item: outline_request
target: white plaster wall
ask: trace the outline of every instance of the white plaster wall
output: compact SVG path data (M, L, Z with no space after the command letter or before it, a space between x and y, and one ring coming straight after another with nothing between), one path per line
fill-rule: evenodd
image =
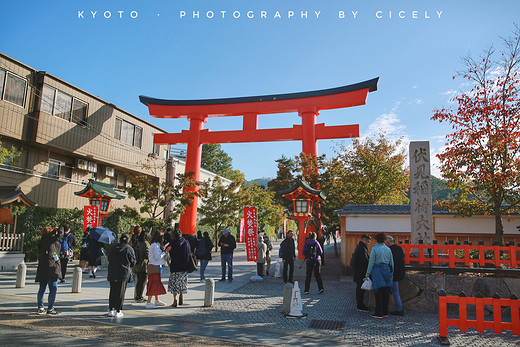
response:
M409 215L356 215L348 215L345 221L346 223L346 230L356 232L390 232L388 233L410 232L411 228L411 220Z
M466 217L444 216L434 216L435 230L436 233L461 233L484 234L495 234L495 221L494 216L476 216ZM520 217L503 217L504 234L519 234L515 226L520 226Z

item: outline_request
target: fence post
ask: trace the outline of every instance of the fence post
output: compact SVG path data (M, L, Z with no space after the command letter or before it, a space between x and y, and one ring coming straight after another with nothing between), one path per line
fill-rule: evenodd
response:
M23 261L22 263L18 265L17 269L16 288L23 288L25 287L26 277L26 272L27 268L25 263Z
M479 292L475 295L476 301L475 305L476 311L476 326L477 332L484 332L485 327L484 326L484 304L483 295Z
M520 303L517 297L513 294L510 299L511 299L511 314L512 330L512 334L515 335L520 335L520 312L519 314Z
M494 328L494 333L497 334L501 334L502 332L502 326L501 309L500 296L496 292L493 296L493 308Z
M447 306L446 293L444 289L442 289L438 292L439 300L439 338L441 345L449 345L450 343L447 336Z

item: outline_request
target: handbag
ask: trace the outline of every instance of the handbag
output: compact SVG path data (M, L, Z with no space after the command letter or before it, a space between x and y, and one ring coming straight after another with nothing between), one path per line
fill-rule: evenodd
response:
M197 264L195 256L192 254L189 255L187 271L189 273L195 272L193 271L197 270Z
M361 289L366 290L372 290L372 281L368 278L367 280L366 278L361 286Z
M147 264L147 274L155 274L160 273L160 267L159 265Z

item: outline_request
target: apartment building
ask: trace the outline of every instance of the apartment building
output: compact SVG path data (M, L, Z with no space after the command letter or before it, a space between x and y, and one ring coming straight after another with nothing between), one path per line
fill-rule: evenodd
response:
M184 173L185 161L170 156L170 146L153 144L153 134L165 131L114 105L61 79L46 72L36 70L0 52L0 140L5 148L13 146L21 153L17 158L0 163L0 186L21 186L23 192L40 206L81 209L88 204L87 199L76 196L74 192L81 191L90 178L112 184L118 193L127 197L123 200L112 200L111 209L126 206L138 208L138 203L127 196L123 189L129 185L132 176L146 174L162 181L166 178L166 165L168 161L173 174ZM216 175L204 170L201 174L201 180L210 179ZM144 163L152 164L153 170L143 168Z

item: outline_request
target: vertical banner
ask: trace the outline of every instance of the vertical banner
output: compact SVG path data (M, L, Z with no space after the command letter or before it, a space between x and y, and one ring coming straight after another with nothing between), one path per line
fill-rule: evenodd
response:
M245 207L244 210L245 239L246 249L247 261L257 261L257 211L256 207Z
M86 228L90 226L92 228L97 227L98 225L98 210L97 206L93 206L89 205L90 206L84 206L84 215L83 228L83 232L85 232Z
M240 219L239 234L239 243L244 243L245 241L245 233L244 231L245 227L244 218L242 218Z

